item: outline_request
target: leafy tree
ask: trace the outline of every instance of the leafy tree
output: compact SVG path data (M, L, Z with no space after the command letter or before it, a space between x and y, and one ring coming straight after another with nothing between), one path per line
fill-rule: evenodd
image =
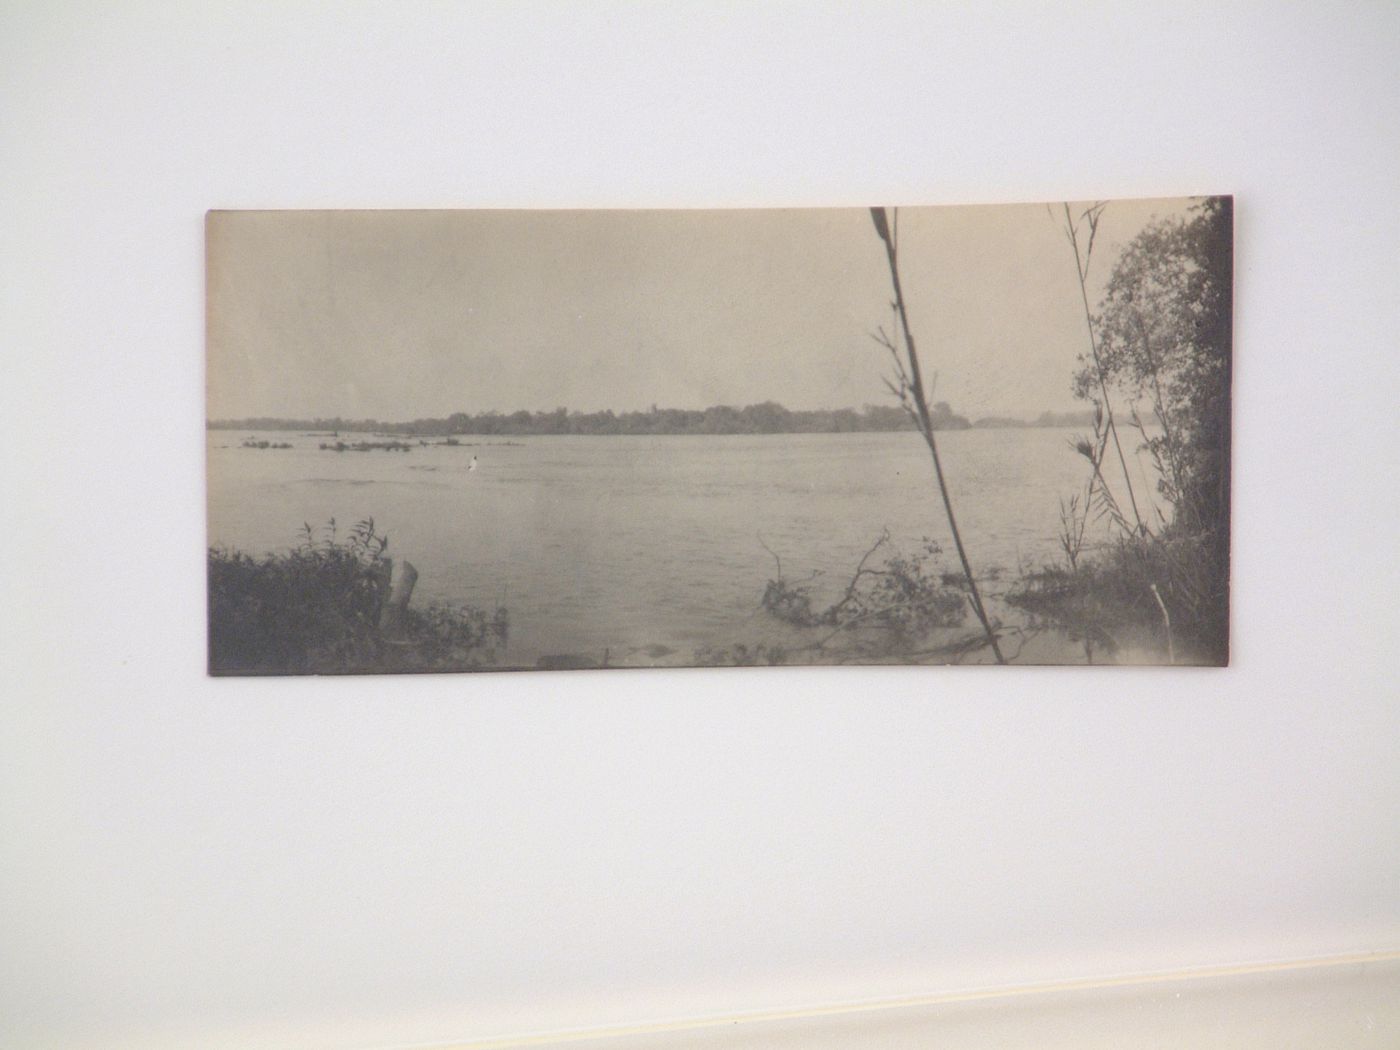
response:
M1153 568L1144 578L1160 582L1154 592L1182 636L1191 638L1205 655L1224 660L1228 648L1230 524L1230 426L1233 276L1233 221L1231 197L1203 199L1187 217L1168 218L1149 225L1127 246L1113 269L1095 323L1099 338L1097 359L1081 358L1082 368L1075 378L1075 393L1100 408L1099 393L1115 387L1132 403L1147 402L1162 429L1150 432L1135 408L1132 415L1158 470L1160 491L1173 510L1152 548L1137 542L1130 550L1141 566Z
M1125 249L1112 272L1096 323L1100 341L1098 366L1088 360L1075 378L1076 394L1094 401L1100 377L1135 401L1148 401L1162 428L1162 433L1143 437L1160 470L1159 489L1174 509L1174 524L1189 531L1228 534L1232 270L1232 200L1217 196L1198 204L1189 218L1163 219L1148 226Z

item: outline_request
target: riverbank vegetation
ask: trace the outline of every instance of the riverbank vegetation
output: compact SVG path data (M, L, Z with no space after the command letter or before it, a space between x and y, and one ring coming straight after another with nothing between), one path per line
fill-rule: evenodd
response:
M1188 216L1156 221L1137 235L1117 259L1096 315L1085 304L1088 350L1074 379L1074 392L1094 409L1094 430L1076 443L1089 472L1084 492L1063 506L1065 562L1030 573L1006 598L1038 622L1052 624L1084 642L1086 658L1116 649L1123 634L1150 634L1172 662L1227 663L1229 647L1230 431L1233 269L1231 198L1203 199ZM1083 291L1102 204L1074 216L1064 208L1064 228L1073 250ZM1150 458L1158 498L1150 502L1135 495L1119 431ZM1083 553L1075 542L1089 516L1109 522L1114 539L1100 551ZM1122 487L1109 483L1121 471Z
M814 605L813 580L795 583L785 578L779 556L772 553L777 567L776 577L768 581L760 604L766 613L792 627L817 629L803 647L809 653L835 654L838 659L874 659L915 650L935 629L962 625L967 611L961 577L940 572L941 547L926 536L912 554L896 549L886 528L861 558L850 578L829 603L819 608Z
M388 539L377 532L372 518L360 522L342 537L333 520L320 531L305 524L297 545L289 551L255 558L244 552L216 546L208 549L209 669L213 675L334 674L473 670L489 665L508 638L508 615L503 607L492 611L435 603L415 609L408 604L416 574L405 561L397 570L387 554Z

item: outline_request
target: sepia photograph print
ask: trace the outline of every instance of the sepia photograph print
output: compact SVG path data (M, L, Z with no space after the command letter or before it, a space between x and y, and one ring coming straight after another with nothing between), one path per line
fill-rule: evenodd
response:
M207 412L209 673L216 675L352 674L689 666L889 664L1223 665L1228 662L1233 222L1229 196L984 206L751 210L213 211L207 217Z

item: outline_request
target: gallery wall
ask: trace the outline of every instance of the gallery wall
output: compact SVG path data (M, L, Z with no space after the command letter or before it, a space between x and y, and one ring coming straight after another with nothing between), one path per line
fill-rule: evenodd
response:
M0 13L0 334L6 551L0 562L0 1043L34 1047L391 1047L1100 976L1400 948L1400 738L1390 646L1397 624L1393 338L1400 324L1398 9L1249 5L802 5L480 5L28 5ZM855 205L1078 199L1233 192L1237 218L1234 654L1229 670L770 669L322 680L209 680L204 673L203 214L208 208Z

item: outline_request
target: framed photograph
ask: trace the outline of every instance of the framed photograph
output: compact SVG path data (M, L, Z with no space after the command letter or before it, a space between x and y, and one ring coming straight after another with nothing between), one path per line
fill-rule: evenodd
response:
M1232 199L1214 197L963 207L725 210L211 212L207 219L209 583L210 671L217 675L850 663L1223 664L1228 655Z

